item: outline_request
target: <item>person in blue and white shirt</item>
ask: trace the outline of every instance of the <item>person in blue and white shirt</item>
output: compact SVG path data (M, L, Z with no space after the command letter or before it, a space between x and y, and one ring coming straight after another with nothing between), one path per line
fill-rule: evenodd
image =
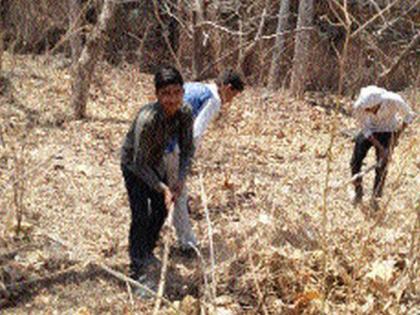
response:
M195 148L198 148L200 142L211 121L219 114L221 107L231 102L244 88L244 83L238 74L231 70L225 70L217 79L215 83L211 83L189 82L184 84L184 102L191 104L194 120L193 133L193 137ZM197 246L198 242L192 228L189 216L187 189L185 186L174 188L177 190L182 190L175 202L175 207L172 216L172 221L176 231L177 237L181 250L190 250L193 246ZM179 163L179 147L176 139L173 139L167 148L165 154L165 160L167 167L167 173L169 186L176 185Z
M353 114L360 125L361 131L357 136L355 140L355 145L351 161L351 174L353 176L359 173L361 169L363 161L371 147L375 147L377 160L376 174L374 182L372 203L377 207L377 203L376 199L382 196L390 153L397 142L400 135L408 125L413 121L414 113L405 100L398 94L373 85L361 89L361 93L353 105ZM354 204L361 203L363 196L362 178L358 178L353 182L355 189L355 193ZM403 121L401 127L397 116L401 117Z

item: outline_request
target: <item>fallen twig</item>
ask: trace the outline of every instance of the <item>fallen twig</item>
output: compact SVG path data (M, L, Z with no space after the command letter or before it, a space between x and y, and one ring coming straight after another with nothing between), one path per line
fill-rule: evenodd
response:
M211 271L212 283L212 298L214 302L214 300L216 296L216 289L215 268L215 257L214 252L213 237L213 233L212 226L208 209L207 204L207 197L204 188L202 175L200 173L200 179L201 195L203 207L206 215L206 219L208 227L208 234L210 250Z
M353 176L348 180L337 184L329 188L335 189L339 189L345 187L350 184L354 182L356 180L363 177L370 172L380 165L383 162L381 161L378 162L370 166L364 170L358 173Z

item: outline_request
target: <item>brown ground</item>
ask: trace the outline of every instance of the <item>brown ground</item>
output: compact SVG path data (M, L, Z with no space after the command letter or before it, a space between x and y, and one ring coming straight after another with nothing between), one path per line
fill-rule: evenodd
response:
M309 94L304 101L296 101L284 92L271 94L259 89L247 89L210 128L197 156L190 182L193 224L202 243L202 261L183 258L173 251L170 256L165 296L181 312L189 314L203 312L217 314L319 314L323 311L328 314L419 314L420 296L419 228L420 148L418 141L420 135L418 119L404 136L394 154L381 211L374 213L367 205L373 178L370 173L365 180L367 191L365 206L353 209L349 187L325 191L327 162L330 158L329 185L336 185L348 179L352 141L341 132L353 127L353 120L345 114L351 104L348 100ZM126 274L128 269L127 246L129 211L119 167L119 148L130 121L139 106L153 99L152 78L128 66L115 69L102 64L94 81L88 106L89 120L69 121L70 74L55 58L6 55L3 67L9 83L0 99L0 311L7 314L26 313L77 314L118 313L152 313L155 299L146 301L132 296L126 285L103 271L97 264L104 264ZM215 269L211 267L209 232L200 185L204 186L214 245ZM15 219L19 192L23 192L23 232L17 236ZM415 89L404 94L418 111L420 95ZM173 232L165 227L164 233L173 244ZM164 302L161 313L173 313ZM326 154L333 133L332 153ZM369 166L374 160L372 152L367 160ZM156 250L162 256L163 241ZM16 159L24 164L20 172Z

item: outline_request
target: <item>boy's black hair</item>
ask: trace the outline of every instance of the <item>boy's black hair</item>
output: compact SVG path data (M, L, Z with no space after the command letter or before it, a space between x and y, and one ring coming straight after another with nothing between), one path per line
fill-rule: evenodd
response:
M244 91L244 83L239 74L238 73L231 69L227 69L217 78L216 83L219 85L231 85L232 88L240 92Z
M165 87L169 85L176 84L183 86L184 82L183 78L181 74L176 68L172 66L164 65L159 68L155 74L154 81L156 91L157 90L158 90Z

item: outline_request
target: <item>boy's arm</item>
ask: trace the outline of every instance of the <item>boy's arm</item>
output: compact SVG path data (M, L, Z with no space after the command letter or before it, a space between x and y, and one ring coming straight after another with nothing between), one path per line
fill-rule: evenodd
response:
M221 106L220 101L213 97L206 101L206 102L203 106L197 117L195 118L194 125L194 139L196 139L201 138L204 133L208 127L210 123L215 117L219 112Z
M402 114L403 116L403 125L404 123L403 129L405 129L409 123L410 124L414 119L415 115L409 104L398 94L393 92L388 91L382 95L383 102L387 102L391 104L388 105L394 106L397 112Z
M377 139L371 133L371 135L366 138L374 145L374 146L379 152L380 157L384 162L388 157L388 153L387 151Z
M400 110L404 116L402 127L400 131L400 133L410 124L411 124L414 119L415 115L408 103L401 99L399 103L399 106Z
M394 105L398 107L398 111L404 116L403 121L401 128L397 131L396 138L398 139L402 133L407 127L410 123L411 124L415 117L415 115L413 111L407 102L405 102L403 98L399 95L394 93L392 98L394 102Z

